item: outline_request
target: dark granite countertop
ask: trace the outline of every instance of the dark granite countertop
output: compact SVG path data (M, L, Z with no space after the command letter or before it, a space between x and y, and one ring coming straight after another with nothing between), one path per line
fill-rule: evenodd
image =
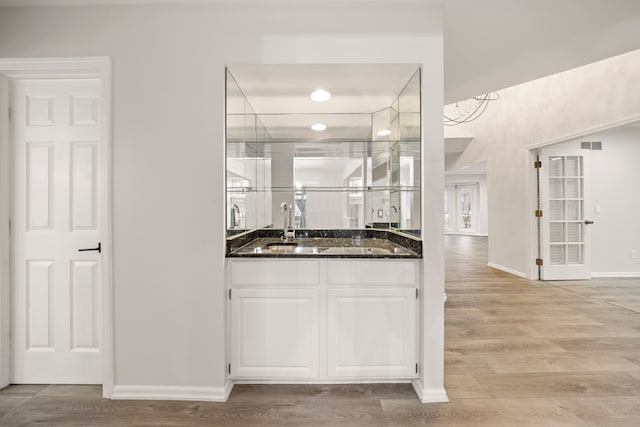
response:
M296 230L296 237L283 242L281 230L269 229L262 229L231 237L227 241L227 257L236 257L297 258L422 258L422 243L420 239L387 230Z

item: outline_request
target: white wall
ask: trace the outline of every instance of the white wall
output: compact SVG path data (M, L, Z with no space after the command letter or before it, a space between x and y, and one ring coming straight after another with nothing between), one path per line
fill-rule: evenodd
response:
M445 185L452 184L478 183L478 202L479 206L475 209L476 213L476 219L478 226L474 234L483 235L488 235L488 215L487 182L487 178L485 174L448 174L445 175Z
M0 57L109 56L113 58L113 196L115 385L176 386L222 389L226 376L224 250L225 229L223 119L225 63L275 62L290 63L390 62L423 64L423 118L424 160L429 159L423 175L424 200L423 225L424 236L442 236L442 201L443 165L431 159L443 159L442 111L443 97L442 6L440 2L337 2L333 3L227 2L212 4L75 7L4 8L0 10ZM425 241L425 303L427 312L421 342L429 351L421 352L421 385L427 394L441 395L443 362L443 315L444 267L442 238Z
M637 186L640 182L640 169L637 164L640 157L640 127L618 129L581 138L585 141L602 141L602 150L593 150L589 152L590 164L591 200L585 211L585 218L593 220L594 224L590 225L591 249L591 271L594 276L640 276L640 198L638 194ZM580 149L580 139L556 145L552 147ZM632 258L631 251L635 249L638 257ZM600 214L595 213L595 205L600 206Z
M514 272L534 275L534 264L532 218L534 209L531 202L532 180L532 163L528 148L572 139L620 124L640 119L640 95L638 75L640 71L640 50L500 91L500 100L491 103L483 116L474 123L474 139L452 167L456 169L486 161L487 167L488 202L489 262L494 265L505 267Z
M600 214L596 215L594 210L590 211L594 222L592 229L592 273L600 275L632 274L640 276L640 227L640 199L638 187L640 183L640 169L637 164L640 159L640 127L591 136L585 139L603 142L603 151L591 151L590 162L591 167L592 203L600 206ZM636 258L631 257L632 248L636 250Z

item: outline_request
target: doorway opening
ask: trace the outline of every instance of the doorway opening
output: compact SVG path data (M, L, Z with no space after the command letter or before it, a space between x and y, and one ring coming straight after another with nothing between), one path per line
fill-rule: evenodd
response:
M532 266L533 277L545 280L586 280L596 277L640 277L640 260L637 255L640 245L640 226L634 216L640 206L637 198L625 196L625 189L640 178L635 159L640 155L640 123L632 122L624 125L607 128L591 134L547 145L531 150L531 163L535 164L536 158L540 161L539 194L540 206L536 207L537 179L534 168L532 192L533 212L538 212L532 222L532 240L538 247L532 249L537 266Z

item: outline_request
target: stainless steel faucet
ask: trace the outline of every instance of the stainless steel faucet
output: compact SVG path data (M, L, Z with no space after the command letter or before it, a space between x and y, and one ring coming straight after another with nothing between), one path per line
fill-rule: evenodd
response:
M240 209L238 205L234 203L231 209L231 228L235 228L234 229L240 225Z
M291 205L289 205L284 201L280 206L280 212L283 216L283 234L282 238L284 242L287 242L289 238L295 239L295 230L292 223L291 212Z

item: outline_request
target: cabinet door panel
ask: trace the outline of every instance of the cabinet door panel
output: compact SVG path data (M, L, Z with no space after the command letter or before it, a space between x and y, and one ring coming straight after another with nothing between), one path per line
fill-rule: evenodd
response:
M231 304L231 377L236 378L269 379L302 378L318 377L319 372L319 289L233 289Z
M352 378L415 378L416 348L416 307L415 288L381 289L375 288L359 289L329 289L327 294L328 314L328 377Z

